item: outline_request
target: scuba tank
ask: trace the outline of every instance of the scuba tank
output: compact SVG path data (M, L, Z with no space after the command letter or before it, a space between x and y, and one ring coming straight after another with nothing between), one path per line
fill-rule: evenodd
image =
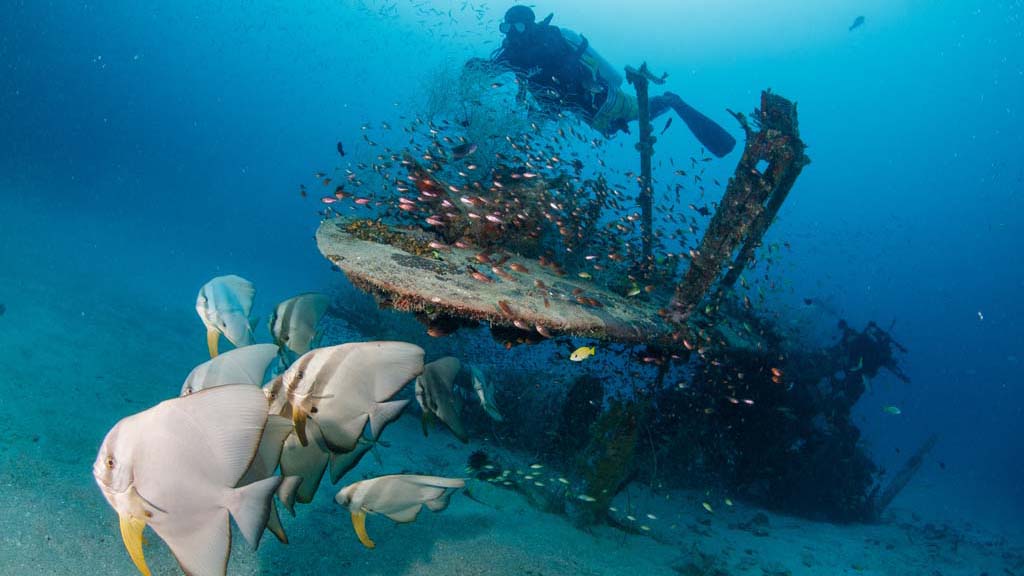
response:
M580 57L581 62L592 72L595 80L602 79L611 89L619 86L623 83L623 78L616 68L615 68L588 44ZM582 36L571 30L560 27L559 29L565 39L572 47L578 51L584 40Z
M605 99L588 123L593 128L605 136L610 138L638 115L636 99L622 91L623 77L621 73L593 49L583 37L574 31L564 28L560 28L563 37L579 54L581 46L580 62L590 71L596 84L606 86Z

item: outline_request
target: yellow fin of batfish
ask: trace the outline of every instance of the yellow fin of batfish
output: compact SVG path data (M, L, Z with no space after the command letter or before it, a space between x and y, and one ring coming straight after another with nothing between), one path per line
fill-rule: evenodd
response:
M364 546L371 549L375 548L375 543L371 540L366 531L365 526L366 514L362 509L357 511L351 511L351 517L353 526L360 541Z
M306 433L306 425L307 415L298 405L292 405L292 419L297 437L303 447L308 445L308 439Z
M209 353L211 358L215 358L218 354L218 344L220 333L213 329L207 329L207 341Z
M143 532L146 524L143 520L127 514L120 514L120 528L123 541L127 551L137 568L143 576L152 576L145 561L144 553L142 547L144 539Z

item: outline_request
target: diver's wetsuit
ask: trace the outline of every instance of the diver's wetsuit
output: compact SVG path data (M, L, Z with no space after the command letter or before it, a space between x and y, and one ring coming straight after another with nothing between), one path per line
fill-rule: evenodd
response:
M573 47L564 37L558 27L547 24L535 24L524 34L506 38L492 57L494 63L508 67L526 80L528 87L535 98L543 104L558 110L569 107L579 112L587 119L591 119L601 103L595 101L595 90L590 90L593 86L592 73L580 60L581 51Z
M527 86L534 97L553 113L568 107L582 115L587 124L591 122L607 98L609 87L606 80L585 65L581 58L588 45L586 41L579 47L575 47L567 41L558 27L541 22L531 27L526 34L515 37L507 37L492 57L492 62L509 68L526 80ZM676 95L669 93L650 98L650 111L652 119L658 117L677 104L686 106ZM620 118L610 126L612 132L619 130L629 133L628 122L633 118Z
M521 32L507 34L501 46L491 57L492 64L510 69L525 81L521 86L525 86L549 113L556 114L565 109L574 110L590 126L609 138L619 131L629 133L628 123L638 119L638 103L635 97L622 91L621 78L613 79L602 77L600 66L592 68L583 61L589 45L584 37L578 46L569 41L558 27L549 24L550 17L534 25L531 10L528 24ZM717 124L687 104L677 94L667 93L649 98L650 119L654 119L671 109L675 111L701 143L715 155L721 157L729 153L735 145L735 139Z

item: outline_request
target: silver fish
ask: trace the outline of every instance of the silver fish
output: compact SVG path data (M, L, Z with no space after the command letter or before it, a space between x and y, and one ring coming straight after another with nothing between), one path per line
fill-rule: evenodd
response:
M365 522L367 513L381 514L396 522L402 523L414 521L423 505L436 512L443 510L448 506L450 496L456 490L465 486L462 479L414 475L390 475L356 482L345 487L335 497L336 502L350 511L353 526L361 542L368 548L374 548L375 544L366 533Z
M197 366L190 372L183 384L180 395L184 396L204 389L231 384L248 384L261 387L267 369L276 356L279 348L272 344L257 344L228 351Z
M452 432L458 438L463 442L468 442L468 437L460 416L462 404L461 399L453 391L454 381L461 369L461 363L455 357L445 357L425 365L423 372L416 380L415 395L420 406L423 411L423 431L426 436L428 429L428 420L434 415L445 424Z
M279 416L270 415L265 427L255 456L237 486L245 486L272 477L280 462L285 439L294 433L293 426L289 419ZM303 480L302 476L282 474L282 481L275 493L288 510L294 515L294 504L297 491ZM267 523L267 528L280 542L287 544L288 540L281 523L275 502L271 499L270 512Z
M347 452L354 449L368 421L371 438L376 440L385 426L399 416L409 400L390 401L392 397L411 380L422 373L424 351L416 345L400 342L368 342L347 344L311 350L301 357L281 375L282 390L292 408L292 417L298 439L305 446L308 442L305 431L306 420L312 418L317 422L327 447L333 452Z
M326 470L329 466L332 484L336 484L342 476L356 466L364 455L379 442L360 436L354 450L347 452L335 452L329 448L323 438L316 420L310 418L306 423L307 444L303 445L294 432L286 439L280 460L281 472L286 478L293 475L301 478L301 483L295 492L293 500L305 504L311 502ZM264 390L271 405L270 411L274 414L284 414L291 415L292 409L287 400L281 401L279 395L283 389L282 378L276 378L265 386ZM281 498L293 515L294 509L285 499Z
M492 419L499 422L503 421L503 418L496 406L494 399L494 391L493 387L486 378L482 371L475 366L471 365L469 367L473 389L483 409Z
M330 302L330 298L324 294L314 293L307 293L285 300L277 305L269 320L269 330L276 344L293 352L298 355L304 354L310 350L318 339L317 326L325 312Z
M214 278L202 286L197 297L196 310L207 329L207 340L210 357L216 357L218 353L218 341L221 334L237 347L253 344L253 322L250 317L255 291L254 285L247 280L236 275L228 275Z
M93 466L93 475L104 496L119 515L122 538L130 557L144 576L150 575L142 550L143 532L147 524L164 540L185 572L196 575L221 575L225 573L230 547L229 516L234 518L246 540L255 547L268 523L271 499L283 479L275 476L260 479L244 485L240 484L256 455L268 421L266 398L259 388L246 385L227 385L168 400L118 422L106 436Z
M337 484L341 478L358 464L364 455L377 445L379 442L368 439L364 437L359 437L355 450L345 453L331 453L329 459L329 469L332 484Z
M294 500L305 505L312 502L328 464L331 454L324 442L319 427L315 421L309 421L306 428L307 444L303 446L295 433L290 434L285 441L280 461L281 474L285 476L296 476L302 479L295 493ZM294 508L288 507L289 511L294 515Z

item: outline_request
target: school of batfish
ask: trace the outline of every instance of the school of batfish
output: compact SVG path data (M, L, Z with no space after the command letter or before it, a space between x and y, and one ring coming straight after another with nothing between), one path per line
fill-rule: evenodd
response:
M410 382L416 379L416 395L426 419L436 417L465 441L465 432L458 418L461 397L452 387L462 364L450 357L424 365L424 349L405 342L361 342L318 348L317 325L329 306L327 295L305 293L276 305L268 325L275 344L254 344L251 312L256 290L251 282L231 274L211 279L198 293L196 309L206 328L210 360L194 368L184 381L180 395L119 421L106 435L93 466L93 474L105 498L118 514L122 539L132 561L143 575L151 575L142 549L147 525L165 542L184 572L192 576L224 575L228 564L232 517L246 541L256 548L265 529L287 544L276 502L295 515L295 503L310 503L328 467L334 484L377 444L384 428L399 417L409 400L393 399ZM366 532L366 514L381 514L396 522L413 522L424 505L435 513L446 508L451 494L465 485L462 479L406 474L364 479L339 490L334 500L349 511L358 539L369 549L376 545ZM491 391L479 371L471 366L473 394L493 418L500 419ZM237 347L223 354L217 354L221 335Z

